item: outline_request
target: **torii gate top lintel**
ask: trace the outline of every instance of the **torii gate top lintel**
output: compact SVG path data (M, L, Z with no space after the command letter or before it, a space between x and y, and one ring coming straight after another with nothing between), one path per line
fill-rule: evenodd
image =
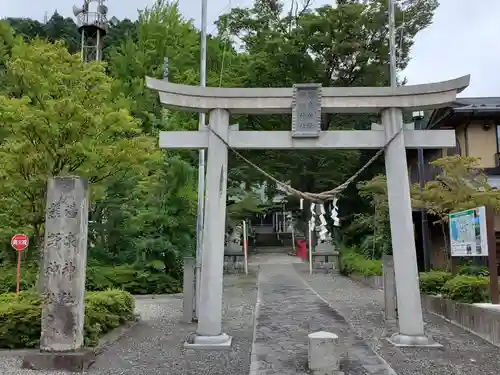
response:
M409 110L433 109L449 105L456 100L456 95L467 87L470 81L470 74L451 80L426 84L391 87L321 87L321 107L323 113L377 113L386 108L398 108ZM187 111L208 111L216 108L225 109L234 114L275 114L291 112L294 92L293 88L226 88L193 86L177 84L162 80L146 77L147 87L159 92L160 100L164 106Z

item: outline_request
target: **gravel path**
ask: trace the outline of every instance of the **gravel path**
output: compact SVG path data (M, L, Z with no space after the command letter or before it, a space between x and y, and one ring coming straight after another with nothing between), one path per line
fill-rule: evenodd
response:
M392 369L357 335L346 321L312 290L307 286L295 271L292 264L280 263L273 264L272 259L260 264L259 281L259 309L257 315L256 335L252 357L251 375L269 375L273 374L288 375L308 375L307 365L308 349L308 333L320 331L329 331L338 335L343 346L344 352L348 352L341 365L346 374L351 375L373 374L380 375L393 374Z
M231 375L247 375L249 371L251 346L253 338L254 315L256 296L256 276L231 276L224 277L224 316L223 323L224 331L233 337L233 345L231 351L186 351L183 347L184 340L196 330L196 324L179 323L182 313L182 296L139 297L136 301L137 311L141 316L142 321L107 351L100 356L87 374L92 375ZM20 369L20 358L0 357L0 375L64 375L59 372L37 372Z
M370 288L345 277L320 274L315 274L311 276L307 273L301 272L303 277L313 289L317 291L332 306L353 325L355 330L388 362L398 375L498 375L500 371L500 349L478 337L438 317L428 313L424 314L426 333L430 335L444 347L439 349L396 348L383 339L395 329L385 329L383 322L383 292Z

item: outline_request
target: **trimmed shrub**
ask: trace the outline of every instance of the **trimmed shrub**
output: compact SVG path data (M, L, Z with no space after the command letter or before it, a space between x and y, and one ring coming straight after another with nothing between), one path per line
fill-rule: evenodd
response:
M36 294L28 293L23 293L18 297L13 293L0 294L0 343L0 348L6 349L25 348L35 348L39 346L41 330L41 320L42 298ZM101 292L92 292L86 293L85 300L84 345L88 347L97 346L100 336L127 322L135 319L134 312L135 304L133 296L127 292L119 290L108 290Z
M487 302L490 300L489 291L489 278L487 277L470 276L464 275L459 275L447 281L442 288L442 292L445 297L458 301L466 303L474 303Z
M373 259L366 259L360 254L351 249L341 251L340 264L341 262L341 270L340 270L343 275L358 274L366 276L382 276L382 261Z
M169 294L182 292L182 288L180 282L171 276L160 270L156 270L152 268L137 267L130 265L115 266L88 266L86 272L86 289L90 291L103 291L111 288L122 289L132 294ZM0 293L15 292L16 286L16 267L2 267L0 270ZM21 290L28 291L34 288L37 277L37 269L33 267L22 270Z
M87 268L86 289L92 291L101 291L110 288L117 288L122 289L132 294L169 294L182 292L182 288L179 281L164 272L151 269L138 268L128 265L113 267L100 266Z
M422 294L433 295L440 294L443 286L447 281L453 278L452 274L447 272L441 271L432 271L428 272L424 272L420 273L419 278L420 290Z
M457 274L460 275L478 276L482 276L484 277L489 276L489 272L488 267L475 265L474 264L466 263L468 264L459 265L457 268Z

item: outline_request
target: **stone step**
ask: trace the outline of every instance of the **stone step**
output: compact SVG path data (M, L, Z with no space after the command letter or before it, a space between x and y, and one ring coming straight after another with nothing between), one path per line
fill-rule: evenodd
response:
M264 246L258 246L254 251L254 253L284 253L288 253L293 252L293 247L289 246L268 246L262 247Z

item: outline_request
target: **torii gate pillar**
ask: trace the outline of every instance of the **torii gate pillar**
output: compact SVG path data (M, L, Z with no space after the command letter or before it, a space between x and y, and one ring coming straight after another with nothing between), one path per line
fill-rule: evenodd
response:
M322 88L314 84L294 85L294 89L282 88L211 88L188 86L147 78L147 86L159 92L161 102L168 107L194 111L210 111L210 126L217 134L207 129L191 132L184 131L162 132L160 136L160 148L208 148L207 185L203 242L201 293L197 336L186 346L194 348L222 348L231 346L231 338L222 332L222 294L224 238L224 227L226 212L226 194L228 145L235 149L381 149L392 139L385 152L385 159L393 253L394 258L399 318L399 332L391 337L390 342L398 346L439 346L425 336L423 323L416 258L406 153L405 148L426 148L431 149L456 146L454 130L407 130L399 132L403 125L402 110L418 110L448 106L456 100L456 94L468 86L470 77L466 76L450 81L415 86L391 87ZM382 113L382 129L359 131L320 131L319 120L321 113ZM238 131L229 128L229 114L274 114L292 112L294 121L292 131Z

